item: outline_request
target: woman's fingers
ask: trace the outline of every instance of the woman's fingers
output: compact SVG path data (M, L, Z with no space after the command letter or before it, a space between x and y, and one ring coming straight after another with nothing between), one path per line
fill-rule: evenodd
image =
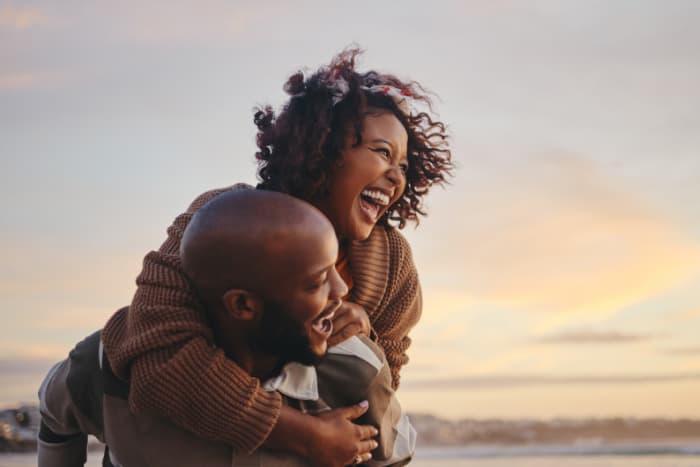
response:
M371 439L370 440L362 441L359 446L360 447L359 452L360 454L369 453L373 450L377 448L378 444L377 440Z
M335 345L357 334L362 333L369 335L371 327L368 316L363 307L351 302L344 302L335 314L335 317L333 321L334 329L332 334L328 341L329 346Z
M371 452L368 451L361 454L358 454L354 460L355 464L360 464L365 463L371 460L372 456ZM376 442L374 442L375 444L375 448L376 446Z
M364 414L367 410L369 406L368 401L364 400L359 403L354 405L336 409L335 410L342 413L343 417L351 421L359 417ZM364 426L358 426L358 428L362 428Z
M368 401L363 401L352 406L338 408L319 414L318 419L325 425L320 432L323 436L319 443L313 443L312 451L314 459L318 461L318 465L345 466L349 464L366 462L370 457L369 452L377 447L377 443L373 438L378 435L378 430L370 425L357 425L352 421L365 413L368 408Z
M332 347L337 344L346 340L355 335L360 334L362 330L361 325L354 323L349 323L344 326L332 335L328 340L328 346Z
M369 461L372 457L371 451L377 448L378 442L374 440L367 440L359 443L358 448L357 455L354 457L353 462L355 464L361 464Z

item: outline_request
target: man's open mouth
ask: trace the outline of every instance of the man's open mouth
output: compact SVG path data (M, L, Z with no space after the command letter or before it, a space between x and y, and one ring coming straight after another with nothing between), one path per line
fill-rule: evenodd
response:
M313 329L319 333L325 335L331 333L333 328L333 324L332 320L335 313L333 313L325 317L322 317L313 322L312 325Z
M320 334L329 336L333 329L333 320L335 313L342 303L342 300L338 300L329 306L321 313L317 319L312 322L312 328Z

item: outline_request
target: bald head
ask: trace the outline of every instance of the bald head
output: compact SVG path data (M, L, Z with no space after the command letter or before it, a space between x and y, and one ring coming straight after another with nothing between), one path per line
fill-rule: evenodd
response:
M308 203L282 193L260 190L246 189L225 192L210 201L196 212L185 231L181 243L180 254L184 271L208 305L219 304L223 293L232 288L243 289L266 297L275 283L285 275L295 274L304 259L299 245L313 245L334 234L332 225L322 213Z

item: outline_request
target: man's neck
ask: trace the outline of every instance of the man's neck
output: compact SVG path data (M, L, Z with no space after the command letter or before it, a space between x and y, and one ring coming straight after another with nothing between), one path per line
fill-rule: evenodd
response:
M227 357L235 362L244 370L252 376L264 381L274 376L280 370L281 358L277 356L273 356L253 351L250 346L243 342L243 340L239 340L237 345L230 343L222 347Z
M213 322L214 337L217 344L224 352L227 357L235 362L245 371L252 376L264 381L275 375L281 368L282 359L278 356L274 356L256 350L256 346L250 344L250 340L253 333L253 327L242 322L234 323L230 320L222 319Z

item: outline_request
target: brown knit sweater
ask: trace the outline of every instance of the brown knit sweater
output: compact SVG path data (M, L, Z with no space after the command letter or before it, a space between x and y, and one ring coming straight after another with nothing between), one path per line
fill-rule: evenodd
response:
M152 251L145 256L142 273L137 278L137 290L129 308L120 310L107 323L102 333L105 349L116 375L130 380L130 407L136 413L143 411L154 412L170 419L180 426L204 438L228 443L239 449L251 452L262 444L276 423L282 401L278 393L265 391L258 380L248 374L213 345L214 338L180 264L179 247L183 233L195 211L217 195L228 190L251 188L243 183L227 188L209 191L198 197L183 214L177 217L168 230L168 237L158 251ZM399 385L399 369L409 360L405 352L411 342L407 334L419 319L422 305L419 283L408 243L394 228L375 227L368 240L351 244L350 257L354 285L348 300L363 306L384 350L392 372L394 388Z

